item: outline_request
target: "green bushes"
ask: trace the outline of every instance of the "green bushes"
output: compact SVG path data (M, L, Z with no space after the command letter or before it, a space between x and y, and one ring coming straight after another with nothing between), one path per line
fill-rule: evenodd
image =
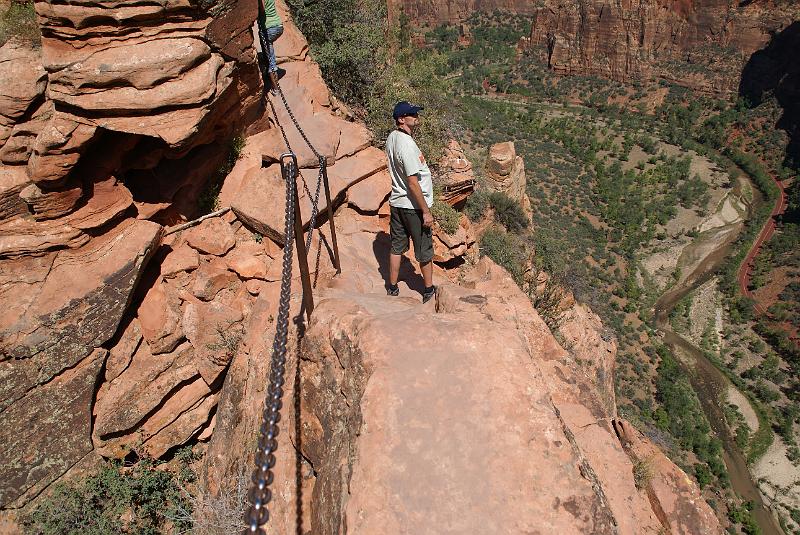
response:
M431 209L433 217L445 232L449 234L453 234L458 230L460 221L461 214L456 210L446 203L436 199Z
M506 194L502 192L492 192L489 197L489 202L494 210L496 220L506 228L506 230L513 232L518 232L528 227L529 221L519 203L512 199Z
M106 535L112 533L136 533L140 535L158 535L171 525L174 532L185 532L192 526L190 521L192 506L186 493L182 491L181 486L193 480L195 476L187 466L191 458L191 451L180 452L182 468L178 474L159 468L151 461L143 460L131 468L123 468L119 463L107 463L97 474L80 481L67 484L57 484L51 494L40 502L37 508L21 521L27 532L45 535Z
M389 28L385 2L378 0L319 0L289 0L294 20L309 42L313 58L319 65L324 78L334 94L354 109L355 113L367 123L380 145L394 126L391 114L394 104L401 99L425 105L420 128L416 135L417 142L430 163L438 161L453 121L450 83L439 74L446 63L445 58L435 53L421 54L409 48L408 24L395 28Z
M36 17L33 0L23 2L12 2L8 7L0 16L0 47L12 38L16 37L29 44L36 45L40 45L41 36L39 27L36 21Z
M519 203L503 192L488 192L484 190L478 190L469 197L466 203L464 211L467 216L471 221L476 222L480 220L487 212L490 207L494 210L494 220L499 223L508 231L518 233L529 226L529 220Z
M523 277L527 255L524 242L516 235L506 232L501 227L493 226L486 230L479 242L479 248L482 255L489 256L493 261L507 270L512 276L517 284L521 286Z

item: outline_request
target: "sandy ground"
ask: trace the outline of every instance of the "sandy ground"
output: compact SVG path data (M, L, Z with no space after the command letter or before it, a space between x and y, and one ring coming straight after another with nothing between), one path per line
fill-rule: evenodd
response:
M776 435L773 443L762 458L750 469L758 481L761 492L769 504L783 516L787 523L795 529L800 529L790 518L786 506L800 509L800 466L793 465L786 457L786 447L780 436Z
M735 386L729 385L727 393L727 401L737 407L739 411L743 416L746 423L753 433L758 430L759 426L758 417L747 399Z
M714 331L716 335L715 344L719 344L722 335L723 321L723 313L721 301L721 296L717 290L718 280L716 277L699 286L692 294L692 303L689 312L690 328L689 326L688 338L693 341L696 345L700 346L703 335L711 322L714 327Z

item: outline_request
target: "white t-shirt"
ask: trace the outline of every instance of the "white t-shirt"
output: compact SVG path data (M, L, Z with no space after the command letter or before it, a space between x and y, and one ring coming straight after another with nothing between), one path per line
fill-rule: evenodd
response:
M421 208L414 205L411 198L408 194L408 187L407 176L418 175L419 183L427 206L431 207L433 203L433 189L431 173L423 156L412 136L399 130L394 130L389 134L386 144L386 151L388 162L388 167L392 182L392 189L389 200L390 205L399 208Z

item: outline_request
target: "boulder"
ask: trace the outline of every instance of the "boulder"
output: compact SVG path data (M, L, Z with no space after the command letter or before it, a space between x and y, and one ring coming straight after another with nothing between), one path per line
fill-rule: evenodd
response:
M142 334L148 345L153 355L172 352L185 337L181 323L183 313L181 307L181 300L177 292L172 286L162 282L155 285L148 291L138 309L137 314Z
M209 301L214 299L218 293L227 288L233 288L238 285L239 280L235 273L227 270L223 262L219 263L202 263L200 266L193 274L195 278L191 288L192 295L204 301Z
M391 191L391 180L388 171L382 171L371 176L357 183L349 188L347 192L348 203L362 212L372 213L376 212L379 208L388 198Z
M208 303L187 303L183 319L187 337L195 349L197 367L204 381L209 385L214 385L217 380L226 369L237 352L243 336L243 329L242 325L243 315L240 311L216 302Z
M258 244L252 241L247 245L239 245L225 257L225 261L229 269L237 274L242 279L264 279L267 272L267 261L272 261L266 255L263 248Z
M184 243L170 252L161 264L161 275L168 278L173 277L180 273L194 270L199 267L199 255L197 251Z
M234 232L229 224L219 217L215 217L204 220L198 225L187 231L186 236L186 241L188 245L201 252L218 256L223 255L235 246L235 239Z

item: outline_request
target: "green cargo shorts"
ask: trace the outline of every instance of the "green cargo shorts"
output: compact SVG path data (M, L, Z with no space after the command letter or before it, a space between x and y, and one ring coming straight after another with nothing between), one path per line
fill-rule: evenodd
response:
M423 219L421 210L401 208L390 206L390 220L391 254L401 255L409 250L409 236L413 242L415 257L419 263L426 263L432 261L433 253L432 228L422 226Z

